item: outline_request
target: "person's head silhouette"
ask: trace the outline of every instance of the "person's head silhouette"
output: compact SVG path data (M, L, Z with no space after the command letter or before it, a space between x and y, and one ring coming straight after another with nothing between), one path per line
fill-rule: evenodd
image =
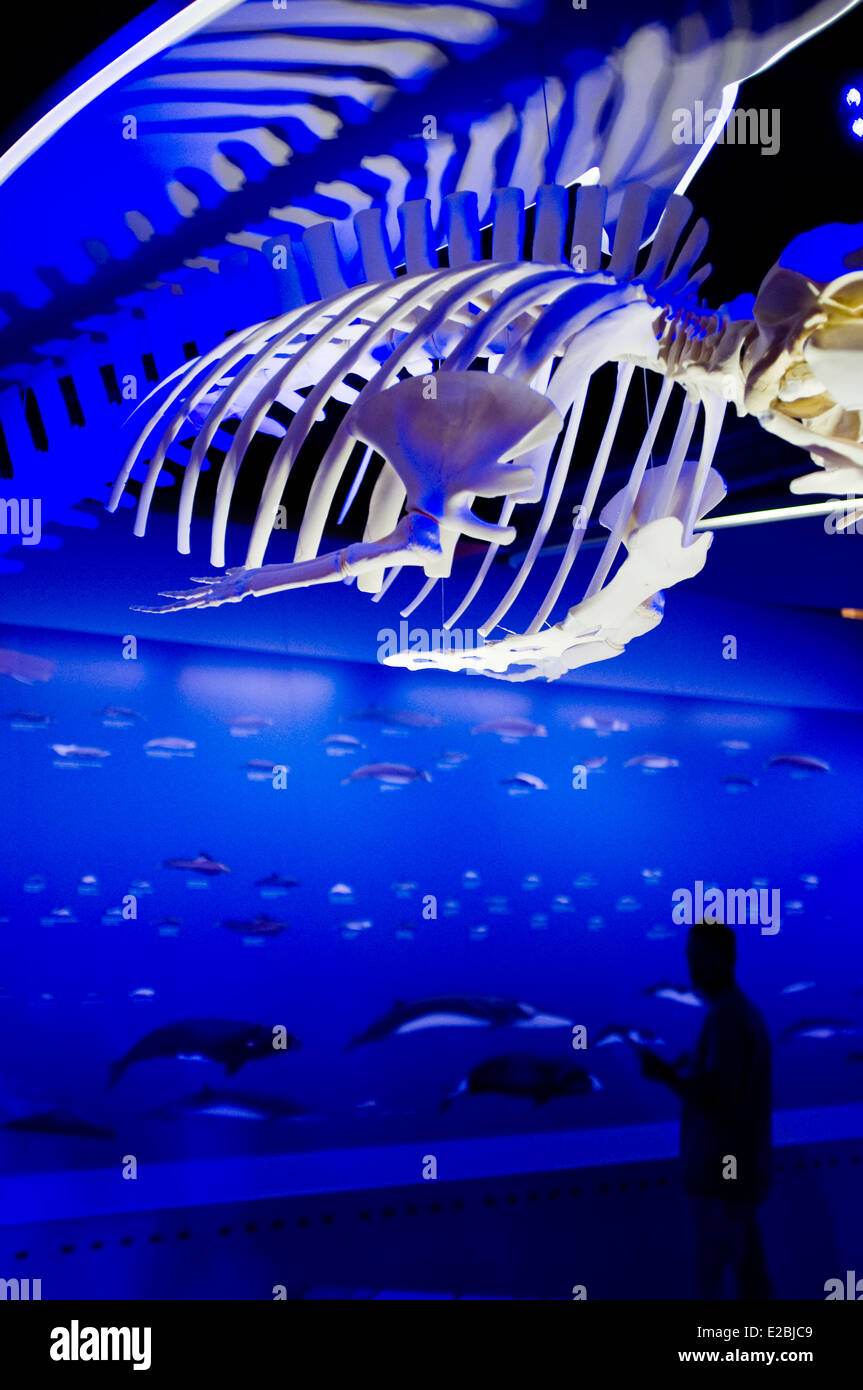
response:
M686 953L690 976L693 986L698 993L709 999L722 994L734 984L736 953L736 939L733 929L721 923L707 923L701 922L692 926L688 934Z

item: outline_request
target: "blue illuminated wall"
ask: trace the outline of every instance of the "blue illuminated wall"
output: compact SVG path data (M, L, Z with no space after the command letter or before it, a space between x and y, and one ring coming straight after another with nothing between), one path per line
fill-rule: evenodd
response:
M2 1132L4 1167L18 1173L94 1166L131 1151L155 1162L543 1132L629 1128L674 1117L674 1100L639 1080L628 1048L612 1045L572 1055L568 1030L433 1030L345 1052L345 1045L396 1000L457 993L513 997L586 1025L591 1039L616 1022L658 1033L671 1057L693 1044L700 1010L644 993L661 982L686 983L682 930L672 922L671 891L700 879L727 888L766 885L781 892L781 931L740 927L741 977L766 1015L776 1043L776 1105L780 1111L851 1104L861 1095L854 1029L863 1027L854 880L855 805L863 764L863 731L856 715L565 687L514 690L461 678L405 676L368 665L316 662L145 642L137 660L122 660L116 639L32 632L22 636L26 649L57 662L53 680L29 689L6 680L0 737L7 776L7 832L2 846L4 1107L11 1118L51 1103L118 1133L116 1142ZM286 1025L303 1049L250 1064L228 1083L216 1065L158 1061L133 1066L115 1089L106 1092L108 1065L153 1027L203 1015ZM603 1089L543 1107L508 1098L466 1098L439 1115L440 1102L479 1060L524 1047L549 1059L584 1061ZM308 1119L272 1124L152 1118L152 1112L206 1083L291 1098L314 1112ZM431 781L386 790L373 780L344 784L354 767L387 760L429 772ZM508 742L475 726L508 715L529 718L548 733ZM278 936L253 941L219 924L263 913L289 924ZM847 1024L836 1038L779 1041L789 1026L814 1015ZM210 880L161 866L204 849L232 871ZM765 764L783 751L818 756L832 770L807 774ZM252 759L289 767L283 790L247 776ZM166 735L195 745L172 756L154 758L143 745ZM300 882L275 900L253 884L274 872ZM249 738L232 735L230 719L261 715L273 724ZM108 728L98 712L107 705L129 706L142 718ZM345 733L360 741L351 755L328 755L324 739ZM658 772L625 764L646 753L679 763ZM503 784L524 771L546 786L522 795ZM136 920L110 920L130 892L137 896ZM599 1154L603 1161L630 1156L626 1134ZM99 750L109 755L56 756L51 745ZM573 767L606 760L574 790ZM49 726L9 717L22 710L49 715ZM615 720L622 728L607 734L582 725ZM434 895L436 919L423 918L424 895ZM332 900L337 883L352 890L348 900ZM83 875L98 879L90 897Z

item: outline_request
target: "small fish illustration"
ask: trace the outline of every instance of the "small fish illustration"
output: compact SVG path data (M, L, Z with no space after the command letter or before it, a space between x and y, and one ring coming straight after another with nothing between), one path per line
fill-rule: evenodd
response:
M600 736L607 736L613 733L629 731L630 725L620 717L601 715L585 714L578 719L578 727L594 731Z
M469 759L469 754L456 750L445 750L439 756L437 764L438 768L444 769L459 766Z
M228 866L214 859L207 853L202 851L197 857L188 859L178 858L163 861L163 867L184 870L188 872L194 872L208 877L231 872Z
M365 765L356 769L346 778L342 780L342 785L362 780L374 780L384 785L393 786L403 786L420 781L432 781L429 773L404 764L383 762Z
M440 727L443 721L437 716L419 711L385 709L372 705L360 711L351 713L348 718L353 720L378 723L382 725L418 729L427 729Z
M586 1095L601 1088L599 1081L580 1067L570 1067L561 1062L552 1062L527 1053L513 1053L492 1058L477 1065L442 1103L441 1110L445 1111L456 1098L463 1095L497 1094L532 1100L538 1107L552 1100Z
M788 767L792 772L807 773L827 773L831 771L830 764L816 757L801 754L783 753L769 758L768 767Z
M190 1061L209 1060L223 1065L227 1074L232 1075L248 1062L275 1055L273 1030L269 1026L215 1018L185 1020L165 1025L145 1035L120 1059L111 1064L108 1086L113 1086L119 1081L129 1066L144 1061L165 1058ZM293 1050L301 1045L299 1041L288 1033L284 1050Z
M272 759L251 759L241 765L241 770L246 771L248 781L271 781L282 768L286 774L290 772L289 767Z
M260 888L289 889L300 885L299 881L287 877L283 877L274 872L266 877L255 881L253 886Z
M503 740L512 742L529 737L547 737L547 728L528 719L513 717L505 717L486 721L474 727L470 732L475 735L489 733L495 734Z
M655 924L646 932L646 939L653 941L669 939L677 934L675 930L665 924Z
M804 1019L788 1027L782 1035L783 1041L787 1042L797 1039L806 1039L822 1041L840 1037L854 1036L860 1031L849 1019L817 1018L815 1019Z
M453 995L429 998L412 1003L396 1000L391 1009L347 1045L352 1047L427 1030L458 1027L488 1028L510 1026L535 1029L572 1027L572 1020L540 1011L531 1005L504 998Z
M702 1008L704 1003L695 993L684 986L672 984L665 982L660 983L645 990L645 994L659 999L663 999L689 1007Z
M663 770L680 767L679 760L667 755L655 754L645 754L635 756L624 763L624 768L638 767L646 771Z
M43 712L15 710L3 717L10 722L12 727L17 729L45 727L53 722L51 716Z
M485 905L488 912L493 915L507 915L509 912L508 898L504 895L492 895L485 898Z
M210 1118L258 1122L268 1122L309 1118L313 1112L306 1106L274 1096L265 1096L236 1091L215 1089L205 1086L198 1092L171 1102L156 1112L156 1117L163 1119Z
M219 924L225 928L240 935L252 937L265 937L277 935L288 929L288 923L271 918L265 914L258 914L253 918L248 920L238 919L226 919Z
M57 668L56 662L14 650L0 648L0 674L9 676L17 682L30 685L36 682L48 682L53 676Z
M418 884L413 881L395 881L390 886L396 897L400 899L407 899L413 896L418 890Z
M665 1045L664 1040L648 1029L619 1024L610 1026L603 1030L593 1044L596 1047L619 1044L629 1041L639 1046L655 1047Z
M246 715L222 721L228 725L231 736L236 737L248 737L255 736L261 733L263 729L273 727L273 720L265 717Z
M52 749L59 758L66 760L85 761L89 762L103 759L111 756L110 751L94 747L80 746L73 744L53 744Z
M197 745L195 741L173 736L150 739L144 746L144 750L147 756L158 758L183 757L192 757Z
M548 790L548 786L542 779L535 775L527 773L518 773L513 776L501 781L501 785L507 788L510 795L524 795L535 791Z
M127 707L112 705L108 705L98 712L104 727L117 728L130 727L143 719L143 715L136 711Z
M334 734L326 737L322 742L328 756L342 756L351 755L364 746L359 739L351 735L343 734Z
M54 908L47 917L41 920L46 923L76 924L78 920L69 908Z
M3 1128L9 1131L59 1137L64 1136L90 1139L109 1140L115 1138L115 1131L98 1126L70 1111L55 1108L50 1110L24 1116L4 1122Z

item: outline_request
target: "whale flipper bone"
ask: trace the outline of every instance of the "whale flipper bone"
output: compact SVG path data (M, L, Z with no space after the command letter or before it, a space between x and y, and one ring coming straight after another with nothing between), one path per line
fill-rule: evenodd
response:
M441 532L455 539L460 532L479 538L513 539L514 534L474 516L466 500L474 496L492 497L524 491L533 484L533 471L502 461L519 457L559 432L561 418L548 399L519 382L508 382L486 373L442 374L436 378L436 395L429 399L425 381L413 377L361 402L353 413L351 432L384 456L406 494L408 514L385 536L305 561L228 572L225 578L206 583L200 589L165 594L178 602L155 612L207 606L259 594L348 578L372 572L379 575L393 563L419 564L435 577L452 559L452 547L443 546Z
M404 516L389 535L371 543L360 542L306 561L269 565L257 569L235 568L211 580L201 579L197 589L182 591L164 591L163 596L178 601L162 607L137 606L135 611L163 613L239 601L244 598L326 583L349 580L370 570L377 572L394 563L422 565L434 562L440 552L439 530L432 520L419 514Z

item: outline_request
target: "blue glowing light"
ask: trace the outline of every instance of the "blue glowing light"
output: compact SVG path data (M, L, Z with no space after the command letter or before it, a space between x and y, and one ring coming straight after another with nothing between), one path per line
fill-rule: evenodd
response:
M852 123L851 128L852 133L859 138L863 138L863 118L858 118Z
M854 87L849 87L845 93L845 102L850 107L856 107L860 106L861 100L861 94L858 88Z

